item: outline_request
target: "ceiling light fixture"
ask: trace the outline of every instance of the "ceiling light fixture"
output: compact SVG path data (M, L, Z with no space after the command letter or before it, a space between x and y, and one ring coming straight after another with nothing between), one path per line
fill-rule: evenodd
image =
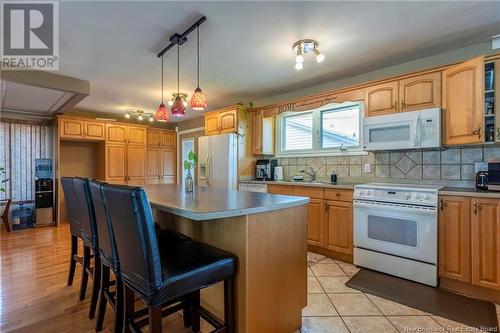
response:
M300 71L303 67L304 55L315 53L316 57L317 64L318 63L324 62L325 56L318 50L319 44L317 41L310 39L303 39L294 43L292 47L296 55L295 62L295 68Z
M173 105L175 100L178 95L182 101L183 105L186 107L188 104L187 99L188 95L184 93L172 93L171 97L167 103L170 107L171 106Z
M183 117L185 114L185 107L183 102L180 96L179 90L180 80L180 47L178 43L177 46L177 95L172 106L171 111L172 115L175 117Z
M149 122L151 122L155 121L155 115L149 112L145 112L144 110L136 109L126 109L125 112L124 116L126 119L130 119L132 115L137 115L137 120L139 121L143 121L145 117L148 117Z
M154 119L150 117L150 121L156 120L160 122L168 122L169 120L169 115L166 107L164 103L164 58L162 55L161 60L161 93L162 97L161 99L161 103L158 107L154 116Z
M195 90L194 94L192 96L190 103L193 110L200 111L204 111L207 106L206 99L199 85L200 67L200 53L199 48L200 50L199 33L199 25L197 28L197 87Z

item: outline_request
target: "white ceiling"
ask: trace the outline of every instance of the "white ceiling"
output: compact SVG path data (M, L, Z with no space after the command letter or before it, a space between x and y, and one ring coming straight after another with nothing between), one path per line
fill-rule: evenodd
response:
M155 56L168 42L169 36L176 32L181 33L203 14L208 19L201 27L201 86L207 97L210 109L222 107L238 102L247 102L350 76L379 68L489 40L494 35L500 33L500 2L245 2L117 2L82 2L60 1L60 73L91 81L91 93L77 107L104 112L121 112L126 108L138 108L153 111L160 102L160 60ZM196 33L181 48L181 91L191 94L195 87L196 61ZM312 38L317 40L327 60L317 65L313 57L307 58L302 71L294 70L294 55L291 49L292 43L301 38ZM176 90L176 51L171 49L165 58L166 96ZM198 116L198 112L188 109L188 118Z

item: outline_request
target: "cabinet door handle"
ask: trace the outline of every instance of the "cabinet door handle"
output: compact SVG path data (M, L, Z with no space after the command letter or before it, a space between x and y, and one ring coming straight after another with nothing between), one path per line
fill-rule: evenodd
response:
M391 104L391 108L396 110L397 113L398 111L398 102L396 101L392 106Z
M472 131L472 134L474 134L478 135L479 140L481 137L481 127L479 126L476 130Z
M477 214L479 209L480 208L478 203L475 201L473 201L474 210L474 214L478 215Z
M445 201L441 198L440 201L440 209L443 210L444 210L445 207L447 207L447 202Z
M402 110L406 108L407 105L406 104L403 100L401 103L401 108Z
M329 210L329 205L327 204L325 204L325 212L328 212Z

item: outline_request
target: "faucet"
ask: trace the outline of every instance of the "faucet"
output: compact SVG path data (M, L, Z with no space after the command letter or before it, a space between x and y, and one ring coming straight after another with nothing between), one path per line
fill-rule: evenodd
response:
M310 177L310 181L312 182L316 182L317 173L312 167L308 165L305 170L300 170L301 173L305 173Z

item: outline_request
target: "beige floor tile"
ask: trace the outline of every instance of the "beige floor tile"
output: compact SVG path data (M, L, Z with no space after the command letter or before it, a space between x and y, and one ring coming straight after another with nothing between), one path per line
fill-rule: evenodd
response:
M325 258L319 261L319 263L324 264L334 264L336 263L334 259L326 257Z
M449 319L437 316L433 316L431 317L447 331L450 332L485 332L485 331L472 327L466 325Z
M338 312L342 316L372 316L383 315L368 298L363 294L327 294Z
M318 281L316 277L312 276L313 277L309 276L308 278L307 276L307 292L310 293L325 293L325 292Z
M391 323L385 317L381 316L375 317L343 317L343 319L348 328L351 333L397 333L397 331Z
M345 284L349 279L349 277L318 277L318 279L324 289L326 293L362 293L359 291L345 286Z
M311 268L315 275L315 276L320 277L330 277L341 276L345 277L346 275L340 267L335 263L326 263L320 262L320 263L312 265Z
M429 333L440 332L445 332L444 328L442 327L435 321L429 316L388 316L388 318L401 333L414 332L425 332Z
M343 262L337 260L336 262L340 267L347 275L352 277L354 275L360 270L360 268L352 264Z
M366 295L377 307L384 315L406 315L425 316L426 313L417 309L412 308L405 305L394 302L383 298L368 294Z
M301 333L350 333L340 317L303 317L302 324Z
M302 316L306 317L309 316L338 316L338 314L327 295L325 294L308 294L307 301L307 305L302 311Z
M311 269L308 267L307 270L307 275L308 277L313 276L314 276L314 275Z
M326 257L320 254L315 253L311 252L308 252L307 255L307 263L310 265L319 262L324 259L326 258Z

